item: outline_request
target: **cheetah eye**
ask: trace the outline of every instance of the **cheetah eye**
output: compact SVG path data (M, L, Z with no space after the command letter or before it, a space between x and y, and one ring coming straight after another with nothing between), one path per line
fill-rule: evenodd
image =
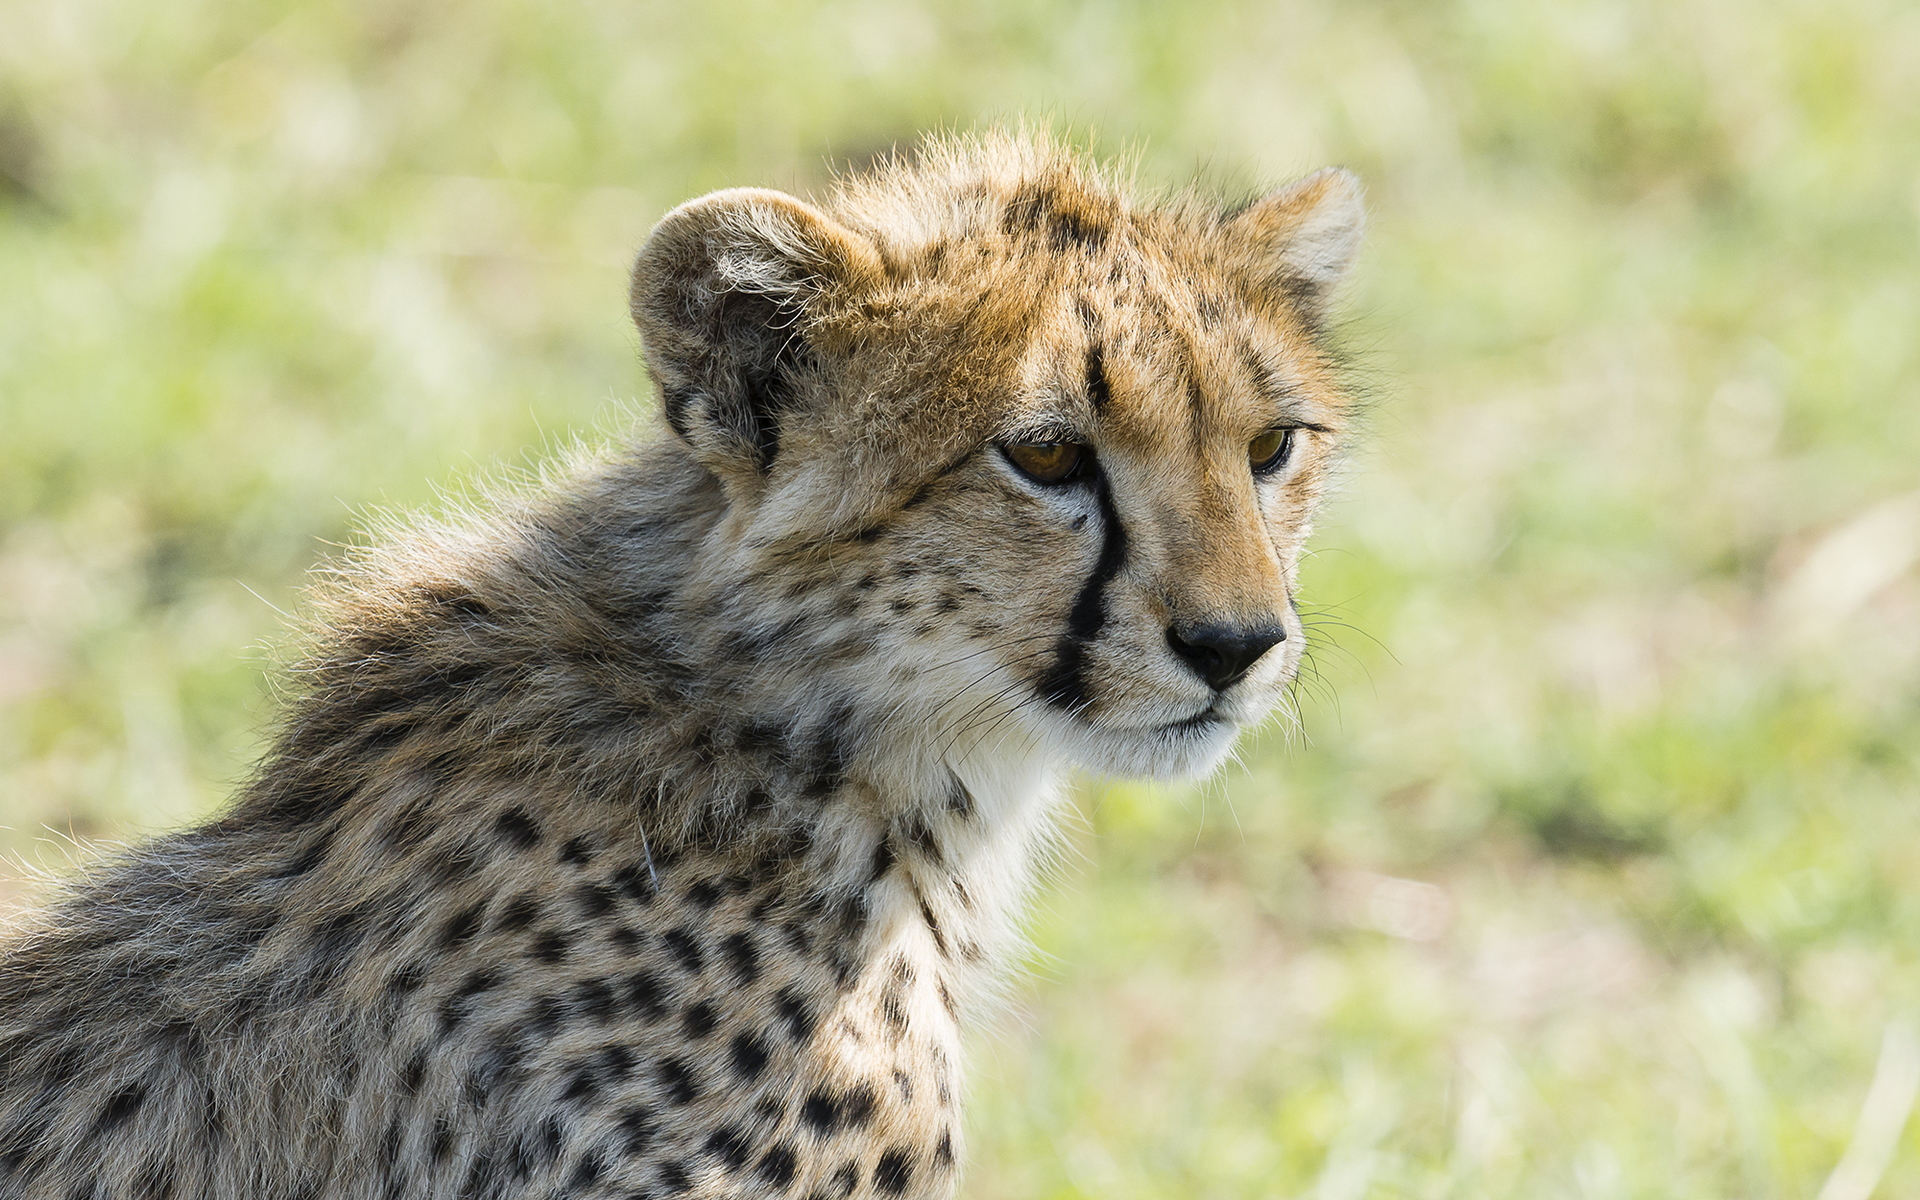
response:
M1003 446L1003 453L1020 471L1039 482L1049 484L1067 482L1080 474L1087 457L1084 445L1073 442L1036 442Z
M1270 474L1285 466L1291 456L1295 439L1295 430L1292 426L1268 430L1248 443L1248 455L1251 468L1256 475Z

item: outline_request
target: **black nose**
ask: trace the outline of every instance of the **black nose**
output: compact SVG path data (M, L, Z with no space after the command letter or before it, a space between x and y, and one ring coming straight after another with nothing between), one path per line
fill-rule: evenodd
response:
M1286 637L1285 629L1277 624L1250 626L1211 624L1169 628L1167 638L1171 647L1200 677L1217 690L1223 690L1238 682L1263 654Z

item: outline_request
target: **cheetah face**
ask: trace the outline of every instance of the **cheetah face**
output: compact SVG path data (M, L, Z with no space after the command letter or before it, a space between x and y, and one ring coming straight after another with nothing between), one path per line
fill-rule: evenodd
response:
M818 647L862 639L869 655L848 677L967 752L1012 741L1047 746L1096 771L1168 776L1206 771L1279 702L1299 663L1304 638L1294 601L1299 553L1331 474L1347 406L1320 333L1327 294L1350 262L1362 223L1356 183L1343 172L1323 172L1230 216L1191 201L1165 209L1139 209L1062 158L1003 179L954 178L946 195L890 195L885 175L821 210L771 191L724 192L675 210L654 234L635 271L634 307L670 424L727 491L742 588L773 587L804 609L818 591Z

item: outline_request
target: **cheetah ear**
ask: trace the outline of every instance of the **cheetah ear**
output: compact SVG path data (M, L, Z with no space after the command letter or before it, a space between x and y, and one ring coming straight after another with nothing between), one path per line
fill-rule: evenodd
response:
M881 268L875 249L810 205L783 193L762 189L728 189L689 202L668 213L652 232L634 267L629 304L670 425L704 463L725 479L754 478L770 467L778 451L782 419L800 405L812 365L806 329L822 300L878 278Z
M1361 181L1347 169L1327 168L1267 195L1228 220L1227 230L1243 244L1257 278L1292 302L1313 328L1323 324L1334 290L1352 265L1366 226Z

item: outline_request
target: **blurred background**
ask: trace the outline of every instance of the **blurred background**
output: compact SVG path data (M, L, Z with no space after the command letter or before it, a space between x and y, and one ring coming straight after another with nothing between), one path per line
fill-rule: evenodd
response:
M1920 1195L1920 811L1920 9L1899 0L1359 0L664 2L349 0L0 0L0 847L7 905L105 846L208 814L248 771L274 707L268 670L304 577L374 511L432 506L646 416L651 405L624 310L625 268L652 221L681 198L735 183L808 190L923 131L1030 116L1108 154L1137 153L1145 181L1250 190L1338 161L1367 179L1375 225L1350 295L1348 340L1372 404L1367 432L1307 573L1317 641L1296 724L1281 719L1207 786L1084 785L1071 855L1037 912L1032 977L973 1065L971 1197L1892 1197Z

